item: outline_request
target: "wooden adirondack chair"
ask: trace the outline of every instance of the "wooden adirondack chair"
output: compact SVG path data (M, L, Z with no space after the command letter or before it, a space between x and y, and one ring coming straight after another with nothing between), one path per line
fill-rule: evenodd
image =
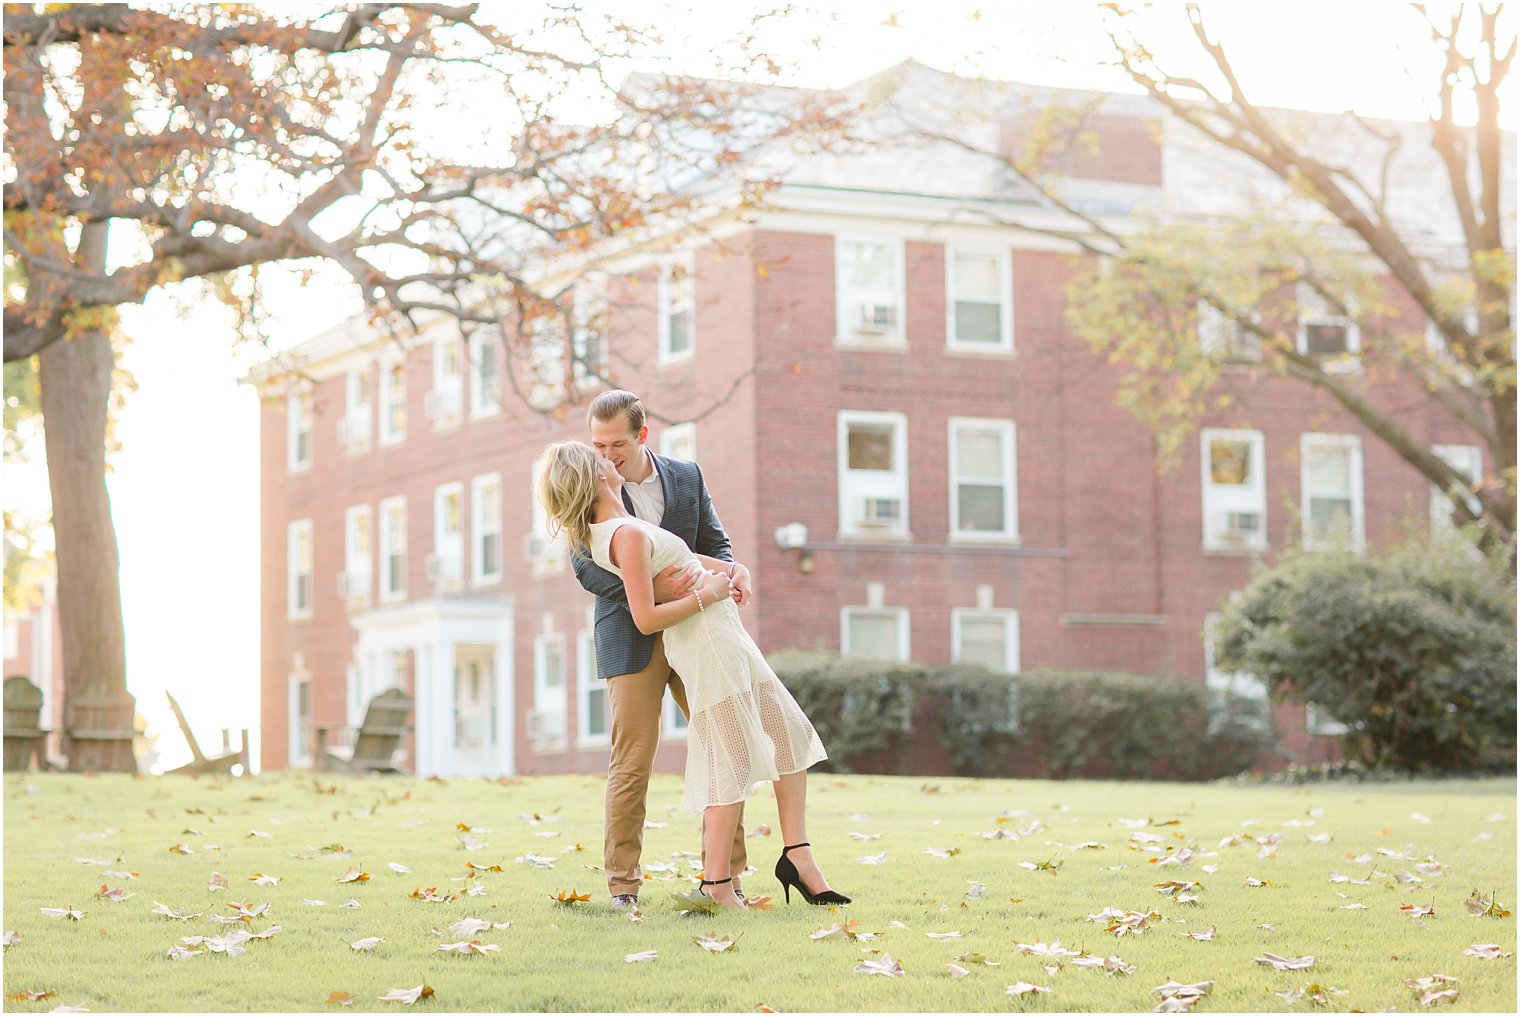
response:
M3 767L5 771L24 771L30 768L33 757L37 759L40 768L48 768L45 753L45 737L48 731L40 727L40 715L44 700L43 692L26 677L17 675L5 679L3 691Z
M329 731L340 728L335 725L314 725L315 742L314 759L319 770L358 773L369 772L398 773L402 771L395 760L403 736L412 729L405 723L413 705L411 697L402 689L393 687L371 699L361 726L357 731L351 751L327 746Z
M225 772L230 774L234 765L241 765L243 775L248 775L250 770L248 729L241 729L241 746L237 749L219 755L207 757L201 750L180 706L172 694L166 691L166 695L193 756L191 762L170 772L189 775L212 774Z

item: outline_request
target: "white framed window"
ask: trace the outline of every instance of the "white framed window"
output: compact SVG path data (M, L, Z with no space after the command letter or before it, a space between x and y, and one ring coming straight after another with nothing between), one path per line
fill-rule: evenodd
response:
M1268 688L1263 680L1249 672L1227 671L1220 668L1216 660L1216 648L1218 637L1218 629L1224 617L1221 612L1211 612L1204 617L1204 638L1206 685L1210 690L1232 693L1244 698L1265 701L1268 697Z
M288 714L289 724L288 765L293 768L312 765L313 723L311 675L303 670L290 674L288 688Z
M288 394L287 404L288 467L291 472L311 468L313 456L313 395L309 386L301 384Z
M532 469L532 480L529 492L531 507L531 528L524 541L526 558L532 566L533 574L537 577L561 573L564 569L566 558L567 538L563 532L551 536L547 512L537 496L538 485L544 466L541 460L535 460Z
M496 415L501 410L501 372L502 350L496 336L482 329L476 329L468 339L470 387L470 418L478 419Z
M837 345L845 346L890 347L900 348L906 346L904 245L901 239L837 237L835 259Z
M1016 427L1010 420L952 417L948 423L950 460L949 498L950 539L954 541L979 540L1013 541L1018 539L1016 465Z
M946 324L947 348L956 352L982 352L1011 353L1014 347L1011 255L1009 251L985 251L948 246L945 251L946 273Z
M1324 547L1338 538L1348 538L1355 549L1360 550L1365 546L1365 529L1362 451L1360 437L1353 435L1305 433L1300 437L1303 538L1306 547Z
M578 744L585 746L596 746L610 743L610 715L606 681L597 678L593 629L582 629L576 635L577 687L579 695Z
M603 384L601 377L606 375L608 367L608 347L609 323L607 281L604 275L584 277L575 284L572 296L573 317L572 336L573 372L577 383L582 389L598 387Z
M1263 357L1263 348L1260 336L1246 329L1234 318L1207 301L1201 300L1196 305L1197 338L1200 350L1206 354L1230 361L1261 361ZM1250 316L1254 320L1259 320L1259 315L1253 312Z
M527 349L525 354L518 354L522 364L520 376L527 382L527 401L535 407L546 408L554 405L565 396L567 318L556 306L541 308L543 312L534 317L526 327Z
M1308 703L1305 707L1305 726L1310 735L1331 737L1344 735L1350 731L1350 727L1336 718L1329 709L1314 703Z
M909 536L908 501L908 470L906 448L907 421L905 414L845 410L837 415L839 516L840 535L894 539Z
M407 427L407 388L405 360L398 355L393 355L381 362L380 375L380 406L378 443L382 445L394 444L405 440Z
M405 496L398 496L382 500L379 505L380 522L378 543L380 567L380 585L378 599L382 602L404 599L406 594L407 517Z
M1360 329L1353 316L1349 316L1336 308L1309 284L1301 282L1296 288L1298 311L1297 347L1300 354L1319 360L1326 371L1346 371L1359 369Z
M433 388L424 398L424 414L433 421L435 430L456 426L462 417L463 385L463 351L460 336L443 331L434 339L432 363L433 369Z
M696 436L695 423L688 422L667 427L661 432L659 448L660 454L667 457L688 461L696 461Z
M659 360L662 364L689 360L694 352L694 327L695 305L694 267L690 257L667 262L662 266L658 284Z
M312 519L302 519L289 523L287 539L288 561L288 617L293 620L310 618L313 614L314 582L314 535Z
M373 537L373 512L369 504L349 507L345 514L345 566L339 580L339 596L351 607L361 607L371 602L373 583L374 542Z
M841 609L841 654L859 656L890 661L905 662L910 658L910 616L908 608L846 606Z
M471 515L473 548L472 559L472 582L476 586L499 582L501 578L502 489L500 472L473 477L471 485Z
M338 422L338 442L352 455L365 451L370 447L374 409L370 367L366 365L348 372L345 378L345 412Z
M1019 672L1019 618L1016 609L986 609L954 608L951 613L952 629L952 661L979 664L995 672L1012 674Z
M4 659L19 659L20 643L20 626L17 618L4 618Z
M529 717L529 738L537 747L562 745L565 737L566 690L565 683L565 656L566 640L563 633L549 632L536 636L534 644L534 708Z
M1266 515L1267 499L1265 469L1264 436L1259 430L1204 428L1200 435L1203 546L1205 550L1233 551L1266 549L1267 545Z
M1465 477L1473 487L1481 483L1483 474L1481 447L1473 445L1434 445L1431 451ZM1451 529L1456 509L1450 497L1432 483L1430 487L1430 517L1432 529ZM1459 493L1473 514L1482 516L1482 505L1476 495L1467 491Z
M451 482L434 488L434 530L433 553L429 555L426 564L429 579L437 588L456 589L462 585L464 569L463 486L461 482Z

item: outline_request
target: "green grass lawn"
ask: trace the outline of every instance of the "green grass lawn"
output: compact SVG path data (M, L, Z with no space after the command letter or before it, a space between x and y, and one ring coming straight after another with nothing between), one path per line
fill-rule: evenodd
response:
M679 778L655 778L644 857L658 868L643 889L641 921L611 909L600 870L602 780L575 776L504 782L325 778L280 775L238 780L21 775L4 779L4 931L4 993L54 990L47 1000L6 1002L7 1011L47 1011L63 1003L103 1011L322 1011L331 992L350 992L355 1010L383 1010L386 991L426 984L436 992L416 1007L452 1011L820 1011L1150 1011L1162 983L1213 981L1196 1011L1309 1011L1316 1003L1273 995L1317 983L1332 1010L1422 1009L1405 978L1456 977L1456 1011L1515 1011L1515 959L1464 955L1476 943L1515 952L1515 918L1470 915L1465 904L1474 888L1512 909L1516 900L1515 781L1301 788L814 776L810 836L832 882L857 902L839 911L782 903L772 874L779 834L753 835L748 894L777 894L772 909L727 916L682 916L670 893L690 889L697 824L676 812ZM223 936L239 927L154 914L155 901L188 913L234 914L228 903L269 906L241 930L282 929L235 955L208 952L180 961L166 955L185 936ZM1066 957L1021 953L1019 945L1056 944L1069 951L1118 958L1134 972L1109 974ZM1121 936L1086 918L1106 909L1158 913L1143 930ZM878 937L810 939L816 929L851 920ZM751 829L776 820L768 789L749 803ZM1192 904L1156 892L1156 882L1198 882ZM440 945L472 940L501 947L482 956L440 951ZM712 953L692 941L706 932L738 940L732 951ZM1310 969L1278 970L1253 959L1314 956ZM887 955L902 964L901 977L855 972ZM568 889L591 893L591 902L564 906L549 897ZM1005 989L1021 980L1053 991L1013 997ZM449 930L465 917L493 923L475 934ZM83 919L45 917L39 908L76 908ZM95 896L102 884L134 894L118 902ZM504 869L466 880L467 862ZM435 887L449 902L425 902L410 894ZM351 867L371 874L366 882L337 883ZM372 951L354 951L351 942L382 936ZM530 854L555 860L549 869L518 860ZM1435 906L1433 915L1412 917L1403 906ZM654 961L625 963L625 956L654 950ZM279 877L276 885L249 882L257 873ZM214 870L230 885L208 890Z

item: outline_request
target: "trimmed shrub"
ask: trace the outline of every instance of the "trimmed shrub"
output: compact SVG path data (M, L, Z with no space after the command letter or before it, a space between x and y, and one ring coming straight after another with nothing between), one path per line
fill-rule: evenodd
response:
M1437 534L1416 539L1379 557L1343 549L1292 553L1277 566L1258 575L1228 607L1218 634L1218 658L1222 667L1248 671L1267 681L1274 694L1322 707L1351 729L1343 738L1346 754L1375 768L1388 767L1418 772L1513 771L1516 759L1516 594L1511 562L1504 554L1484 558L1459 534Z
M1124 779L1157 778L1199 780L1231 775L1250 767L1276 740L1266 706L1232 694L1214 693L1196 680L1110 672L1039 670L1012 676L994 674L982 668L955 665L931 676L930 685L944 694L940 738L961 773L968 775L1003 774L1013 753L1025 748L1033 752L1045 774L1057 778L1099 774Z
M924 683L925 668L915 663L899 663L859 657L842 657L829 651L791 651L776 654L767 660L815 726L831 757L822 766L830 771L852 772L851 764L864 754L884 749L901 754L911 737L914 696Z

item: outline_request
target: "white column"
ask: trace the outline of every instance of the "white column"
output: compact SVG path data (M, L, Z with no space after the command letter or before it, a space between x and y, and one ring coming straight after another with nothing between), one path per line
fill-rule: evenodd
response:
M515 689L515 658L511 612L500 630L501 637L494 643L495 657L493 666L494 698L498 736L496 750L496 759L500 774L506 776L515 776L515 726L516 712Z

